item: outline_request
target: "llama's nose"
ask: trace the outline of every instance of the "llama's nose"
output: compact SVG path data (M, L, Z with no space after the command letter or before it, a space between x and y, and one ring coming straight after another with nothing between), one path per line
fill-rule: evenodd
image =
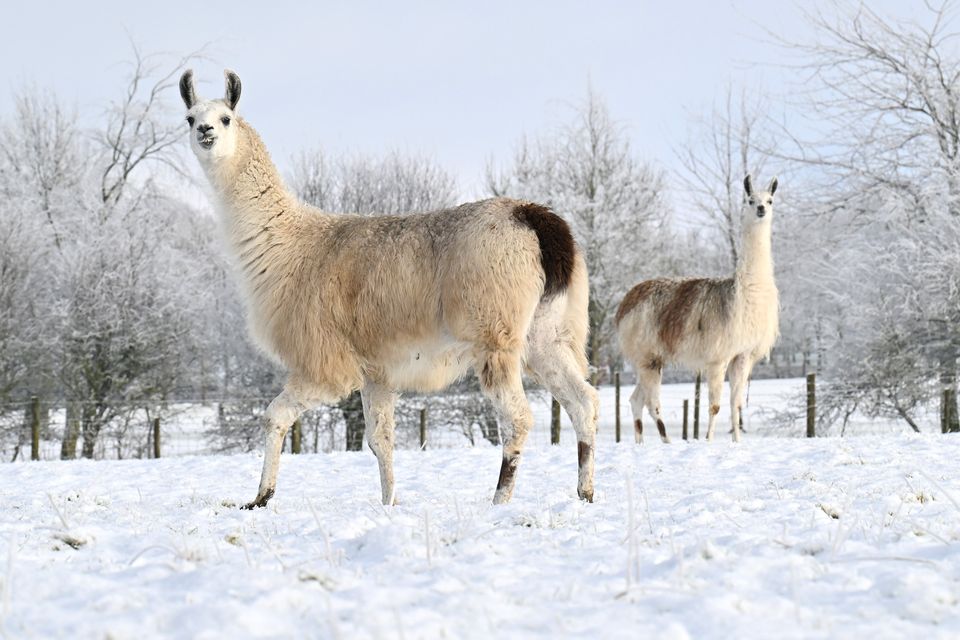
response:
M758 215L762 216L763 215L765 214L765 206L760 204L757 208Z
M204 124L200 124L197 128L198 132L202 133L206 133L214 128L212 125Z

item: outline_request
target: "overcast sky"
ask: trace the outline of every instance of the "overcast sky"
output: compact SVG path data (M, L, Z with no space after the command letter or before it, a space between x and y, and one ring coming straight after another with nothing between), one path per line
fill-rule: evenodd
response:
M87 114L95 114L121 91L132 38L144 52L164 51L178 56L208 44L211 60L195 65L201 95L221 95L223 66L235 69L244 82L239 111L258 128L282 169L297 150L320 145L330 150L375 153L392 150L428 155L457 174L464 197L476 196L487 159L507 160L520 135L548 130L570 119L570 106L583 99L589 82L606 101L614 118L624 125L638 154L669 169L674 166L673 149L684 140L693 117L708 111L730 81L775 94L789 91L785 75L776 65L785 61L784 52L770 42L764 28L794 40L810 37L799 8L794 3L754 0L647 2L382 2L184 2L168 0L162 3L104 2L21 2L0 43L0 85L7 90L0 116L11 112L10 93L27 84L52 89ZM868 3L884 14L908 15L921 9L919 2L885 0Z

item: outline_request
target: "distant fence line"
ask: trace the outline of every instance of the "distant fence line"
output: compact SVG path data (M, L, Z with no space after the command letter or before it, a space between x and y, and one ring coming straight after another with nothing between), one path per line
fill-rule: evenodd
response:
M115 407L116 417L98 434L93 458L141 458L238 453L262 449L262 414L272 397L255 396L216 398L207 397L205 402L181 398L166 404L133 403ZM398 449L449 448L499 444L499 433L481 428L478 407L484 401L477 391L447 394L402 396L396 407L396 445ZM0 459L6 461L29 458L36 460L59 460L67 413L63 401L52 402L33 397L25 401L0 404ZM747 402L770 435L817 437L816 374L808 374L805 380L796 380L796 394L786 398L783 393L748 391ZM347 449L346 418L337 406L326 405L306 413L290 431L284 451L298 453L316 453ZM689 387L689 395L677 398L675 386L671 405L663 407L668 429L683 439L701 439L707 411L702 411L705 395L699 376ZM628 391L622 389L620 372L615 372L613 389L607 387L597 438L615 442L634 441ZM544 391L530 391L535 422L528 441L533 444L558 444L565 429L573 437L568 418ZM718 422L716 437L726 437L730 422L725 419ZM78 407L97 403L77 402Z

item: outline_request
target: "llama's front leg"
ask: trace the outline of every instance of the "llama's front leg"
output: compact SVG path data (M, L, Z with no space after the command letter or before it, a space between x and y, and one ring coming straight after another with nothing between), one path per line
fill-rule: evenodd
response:
M290 427L301 414L311 406L300 398L288 384L281 393L271 402L266 411L264 461L259 488L256 498L242 507L249 510L258 507L264 507L274 494L276 485L280 456L284 439Z
M732 436L734 442L740 442L744 391L751 367L749 356L742 354L732 359L729 369L729 380L731 395L730 399Z
M382 385L368 381L361 391L368 444L378 461L381 484L382 500L384 505L396 504L393 464L393 457L395 426L394 408L397 394Z
M720 409L720 401L722 393L722 385L726 367L725 363L720 365L714 364L708 365L706 369L706 374L708 386L709 412L709 417L708 428L706 438L709 442L713 439L717 417Z

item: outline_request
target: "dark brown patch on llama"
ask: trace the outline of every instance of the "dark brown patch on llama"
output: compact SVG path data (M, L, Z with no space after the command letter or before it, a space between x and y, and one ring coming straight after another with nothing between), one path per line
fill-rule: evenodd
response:
M513 212L514 218L534 231L538 238L541 255L541 263L545 279L543 296L551 296L563 292L569 285L572 277L576 247L569 225L559 216L546 207L533 203L524 203L517 206Z
M618 308L615 318L615 322L618 326L624 316L630 313L634 308L645 300L661 285L662 281L658 280L648 280L639 283L628 291Z
M636 434L641 438L642 438L643 429L642 425L642 421L639 419L635 419L634 424Z
M697 302L706 290L710 281L706 279L690 279L678 282L670 298L663 307L658 317L659 337L669 352L673 353L683 336L691 312Z
M667 438L666 433L665 426L662 420L658 419L657 422L657 426L660 437L664 440Z
M241 507L242 510L252 510L255 508L261 508L265 507L274 494L274 489L269 489L265 494L257 496L255 500Z
M652 371L662 372L664 362L662 358L658 356L653 356L648 363L648 368Z
M498 480L497 489L499 491L506 487L512 486L516 472L518 462L518 458L515 456L510 458L506 457L502 458L502 463Z
M710 414L712 415L716 415L718 414L720 409L719 405L711 405L710 410Z
M591 455L592 449L591 445L587 443L578 441L578 465L581 469L586 466L589 461Z

